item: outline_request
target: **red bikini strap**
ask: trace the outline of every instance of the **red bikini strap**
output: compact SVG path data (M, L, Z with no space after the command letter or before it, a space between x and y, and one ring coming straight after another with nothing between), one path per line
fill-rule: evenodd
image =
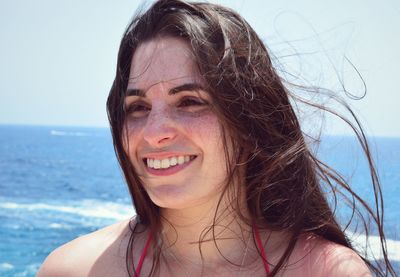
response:
M150 231L149 234L141 255L140 259L136 268L135 275L135 277L139 277L142 266L147 253L148 248L150 244L152 238L152 234Z
M270 270L269 266L265 252L264 247L261 240L258 228L257 229L256 225L253 225L253 226L255 237L259 250L261 253L262 258L265 270L268 275Z
M256 241L262 257L265 270L268 275L269 272L269 265L266 256L263 244L262 244L259 232L257 227L255 226L253 227ZM150 232L146 242L141 256L136 269L135 276L135 277L139 277L140 272L150 244L152 238L152 234Z

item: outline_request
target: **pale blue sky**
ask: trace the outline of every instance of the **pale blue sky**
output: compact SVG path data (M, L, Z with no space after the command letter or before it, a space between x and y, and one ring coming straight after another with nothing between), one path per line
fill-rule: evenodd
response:
M44 0L28 1L18 0L10 1L0 0L0 84L0 123L19 124L96 126L107 126L105 103L114 75L118 45L124 29L141 1L71 0ZM362 86L355 73L343 59L344 54L350 59L365 79L368 89L367 97L360 101L349 101L361 117L369 134L387 136L400 136L399 111L400 95L398 84L400 77L400 2L396 0L343 0L313 1L309 0L253 1L215 1L234 8L249 21L277 57L299 53L294 57L280 59L280 63L290 72L305 78L312 84L334 88L339 84L335 79L332 64L341 74L348 88L359 93ZM343 127L329 121L325 128L328 133L347 133Z

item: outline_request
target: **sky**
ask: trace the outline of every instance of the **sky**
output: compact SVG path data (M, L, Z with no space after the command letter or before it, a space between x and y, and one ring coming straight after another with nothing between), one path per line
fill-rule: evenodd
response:
M105 105L106 99L114 77L118 47L123 32L138 7L144 1L68 0L39 0L31 1L16 0L12 1L0 0L0 124L16 124L70 126L108 126ZM400 136L399 109L400 95L398 84L400 77L399 63L400 59L400 2L396 0L375 1L371 0L338 0L332 1L290 0L272 1L268 0L228 1L209 1L231 7L241 14L253 27L271 51L275 64L282 76L296 83L329 88L345 98L359 116L368 134L378 136ZM350 130L328 117L323 130L329 134L347 134ZM362 76L367 88L367 95L361 100L353 101L342 92L341 83L354 95L363 95L364 87L358 73ZM314 114L310 113L304 117L304 122Z

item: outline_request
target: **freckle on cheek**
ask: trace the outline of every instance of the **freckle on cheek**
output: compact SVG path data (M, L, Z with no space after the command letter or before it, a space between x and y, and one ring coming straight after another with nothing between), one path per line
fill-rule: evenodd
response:
M199 134L200 132L201 137L208 139L214 137L216 133L221 133L219 121L214 117L216 116L205 116L200 119L198 118L192 122L188 123L190 127L190 132L194 134Z

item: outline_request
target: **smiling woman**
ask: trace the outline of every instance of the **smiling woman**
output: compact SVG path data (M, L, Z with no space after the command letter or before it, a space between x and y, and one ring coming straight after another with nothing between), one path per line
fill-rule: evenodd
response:
M115 80L109 95L107 105L116 153L128 184L137 216L128 221L121 222L75 240L55 250L45 261L38 276L271 276L363 276L395 274L387 258L378 202L376 214L357 196L340 176L317 159L309 149L290 101L291 94L273 68L266 48L256 34L240 15L224 7L207 3L190 3L174 0L162 0L156 2L147 12L134 18L125 33L121 43ZM336 196L341 194L336 186L342 187L358 200L355 210L365 209L373 219L380 233L384 260L383 265L377 265L358 254L340 226L324 192L330 188ZM376 173L371 162L371 175L376 188L376 198L380 197ZM365 139L359 135L362 144L367 146ZM367 147L366 155L371 158Z

